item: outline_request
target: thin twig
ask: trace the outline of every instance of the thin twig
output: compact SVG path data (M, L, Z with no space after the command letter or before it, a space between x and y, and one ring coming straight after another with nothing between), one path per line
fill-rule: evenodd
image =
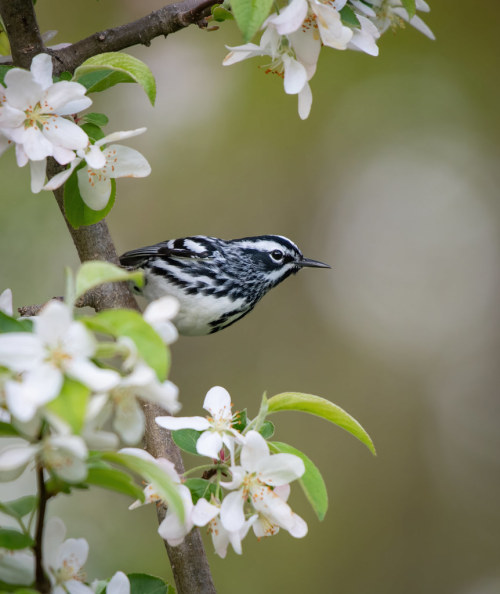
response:
M37 476L38 498L38 510L35 537L34 551L35 555L35 578L38 591L43 593L50 592L50 582L43 568L43 535L45 516L46 506L48 498L44 477L43 465L39 463L36 470Z

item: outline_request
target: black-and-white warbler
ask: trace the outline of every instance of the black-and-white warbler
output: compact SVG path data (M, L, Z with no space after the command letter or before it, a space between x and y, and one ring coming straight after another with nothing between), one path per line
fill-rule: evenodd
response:
M180 311L173 321L182 335L202 335L214 333L234 323L250 312L258 301L272 288L304 267L331 268L325 263L305 258L297 246L285 237L274 235L265 235L225 241L214 237L195 236L170 240L127 252L119 258L123 266L134 269L141 268L145 273L145 285L140 292L150 301L166 295L172 295L180 301Z

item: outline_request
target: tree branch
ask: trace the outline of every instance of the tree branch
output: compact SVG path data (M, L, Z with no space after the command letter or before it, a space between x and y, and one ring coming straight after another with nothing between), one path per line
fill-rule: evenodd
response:
M24 68L29 68L33 57L38 54L44 52L45 48L40 33L37 22L32 0L0 0L0 13L2 17L10 44L13 61L17 66Z
M195 23L202 28L206 26L205 18L209 13L210 8L220 0L186 0L183 2L167 5L133 22L96 33L67 47L50 52L54 59L54 73L59 74L64 71L72 72L89 57L102 53L121 50L131 46L140 44L148 46L155 37L168 35Z

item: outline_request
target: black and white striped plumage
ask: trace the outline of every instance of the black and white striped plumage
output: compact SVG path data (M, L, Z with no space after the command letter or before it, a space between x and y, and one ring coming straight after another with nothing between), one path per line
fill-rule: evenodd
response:
M285 237L274 235L264 235L226 241L215 237L195 236L171 240L127 252L120 257L121 265L130 268L142 268L145 272L145 285L141 292L150 301L166 295L172 295L180 301L180 310L174 321L180 333L187 335L202 335L216 332L232 324L251 311L257 302L272 288L304 267L330 268L327 264L305 258L297 246Z

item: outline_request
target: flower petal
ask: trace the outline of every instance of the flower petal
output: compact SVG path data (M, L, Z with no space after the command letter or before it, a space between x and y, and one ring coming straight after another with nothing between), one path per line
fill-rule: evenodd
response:
M284 73L284 89L287 94L295 94L299 93L307 82L307 74L304 65L287 55L283 55L283 61L285 70Z
M227 390L219 386L215 386L208 391L204 399L203 408L209 412L214 419L232 419L231 408L231 398Z
M42 344L36 335L30 333L20 332L18 333L10 333L0 334L0 365L4 366L16 372L21 372L36 367L43 359L45 354Z
M30 69L33 79L43 90L53 85L52 73L53 69L52 60L49 54L41 53L34 57L31 63Z
M171 430L177 430L190 428L199 431L207 430L210 426L210 423L206 418L197 416L191 417L182 417L160 416L155 418L156 423L161 427Z
M196 447L197 452L201 455L207 456L214 459L219 459L219 454L223 444L222 439L219 433L215 431L204 431L197 440Z
M308 4L307 0L292 0L292 2L282 9L279 14L272 14L264 24L272 24L280 35L287 35L296 31L301 27L307 15L308 9Z
M125 146L117 145L110 145L104 151L107 163L106 172L110 178L133 177L135 178L144 177L151 173L151 168L148 162L143 155L134 149Z
M230 493L222 500L220 515L221 521L224 528L229 531L235 531L239 530L244 526L245 518L243 507L244 507L244 497L242 492L238 490Z
M257 432L251 429L245 436L245 442L242 448L241 455L241 466L248 472L256 472L265 461L271 457L270 455L268 446L264 438Z
M209 503L206 499L200 498L197 502L193 509L192 513L191 518L194 524L199 527L204 526L210 522L214 518L219 514L220 508L214 505Z
M108 203L111 193L111 180L100 172L103 170L94 170L89 167L84 167L77 172L78 181L78 185L82 199L88 207L94 210L102 210Z
M288 483L301 477L305 471L305 467L301 458L292 454L284 453L279 453L257 461L257 471L259 472L261 480L267 484L273 486L278 486Z
M46 121L43 130L43 134L52 144L61 146L61 147L72 150L83 149L88 145L89 140L85 131L73 122L63 117L57 116L53 116Z
M36 194L40 192L43 188L45 180L46 174L46 159L37 161L31 160L30 162L31 184L31 191Z

